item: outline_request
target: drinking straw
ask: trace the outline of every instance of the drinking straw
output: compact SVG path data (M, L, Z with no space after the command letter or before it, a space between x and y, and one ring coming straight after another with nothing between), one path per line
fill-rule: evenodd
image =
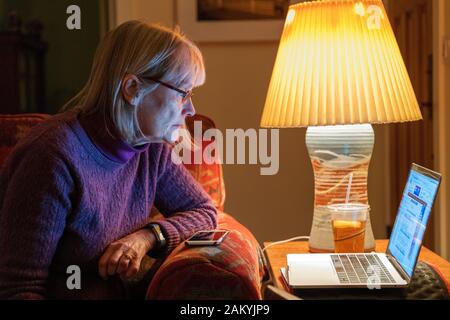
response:
M351 186L353 176L353 172L351 172L349 178L347 189L346 196L346 202L345 200L346 205L348 205L350 196Z

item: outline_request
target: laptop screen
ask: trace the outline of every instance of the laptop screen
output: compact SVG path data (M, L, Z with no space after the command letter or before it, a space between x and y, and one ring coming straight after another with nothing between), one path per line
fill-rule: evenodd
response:
M438 174L431 175L419 169L418 165L412 165L406 185L389 242L388 251L397 261L408 275L412 277L430 213L440 182L440 178Z

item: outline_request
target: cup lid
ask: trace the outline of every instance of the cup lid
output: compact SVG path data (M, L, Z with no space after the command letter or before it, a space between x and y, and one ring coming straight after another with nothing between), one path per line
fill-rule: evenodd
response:
M330 210L341 211L359 211L363 209L371 210L370 209L370 205L361 203L343 203L341 204L334 204L328 205L328 208L332 209Z

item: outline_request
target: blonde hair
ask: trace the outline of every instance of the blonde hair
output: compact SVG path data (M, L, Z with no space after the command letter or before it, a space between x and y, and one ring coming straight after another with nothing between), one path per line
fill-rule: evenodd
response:
M101 112L106 122L107 116L112 122L120 138L133 145L138 143L144 138L139 126L137 118L137 108L130 105L122 95L122 80L126 74L133 74L143 82L145 93L151 92L160 84L144 79L153 78L168 82L178 87L183 87L194 78L194 86L202 85L205 80L205 69L202 55L198 47L181 33L178 28L174 30L158 25L151 25L138 21L130 21L122 24L107 34L99 45L96 51L89 79L81 91L62 107L62 111L70 109L80 109L82 113L89 114Z

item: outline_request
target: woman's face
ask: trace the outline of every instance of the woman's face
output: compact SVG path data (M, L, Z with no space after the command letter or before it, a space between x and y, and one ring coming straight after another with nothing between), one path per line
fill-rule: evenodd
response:
M147 94L142 98L138 107L138 118L140 129L147 139L152 142L158 142L165 141L171 143L175 142L179 138L178 130L184 126L185 118L195 114L195 110L190 97L185 102L181 93L162 85L158 85L157 89ZM185 91L193 89L193 83L189 83L187 87L179 88Z

